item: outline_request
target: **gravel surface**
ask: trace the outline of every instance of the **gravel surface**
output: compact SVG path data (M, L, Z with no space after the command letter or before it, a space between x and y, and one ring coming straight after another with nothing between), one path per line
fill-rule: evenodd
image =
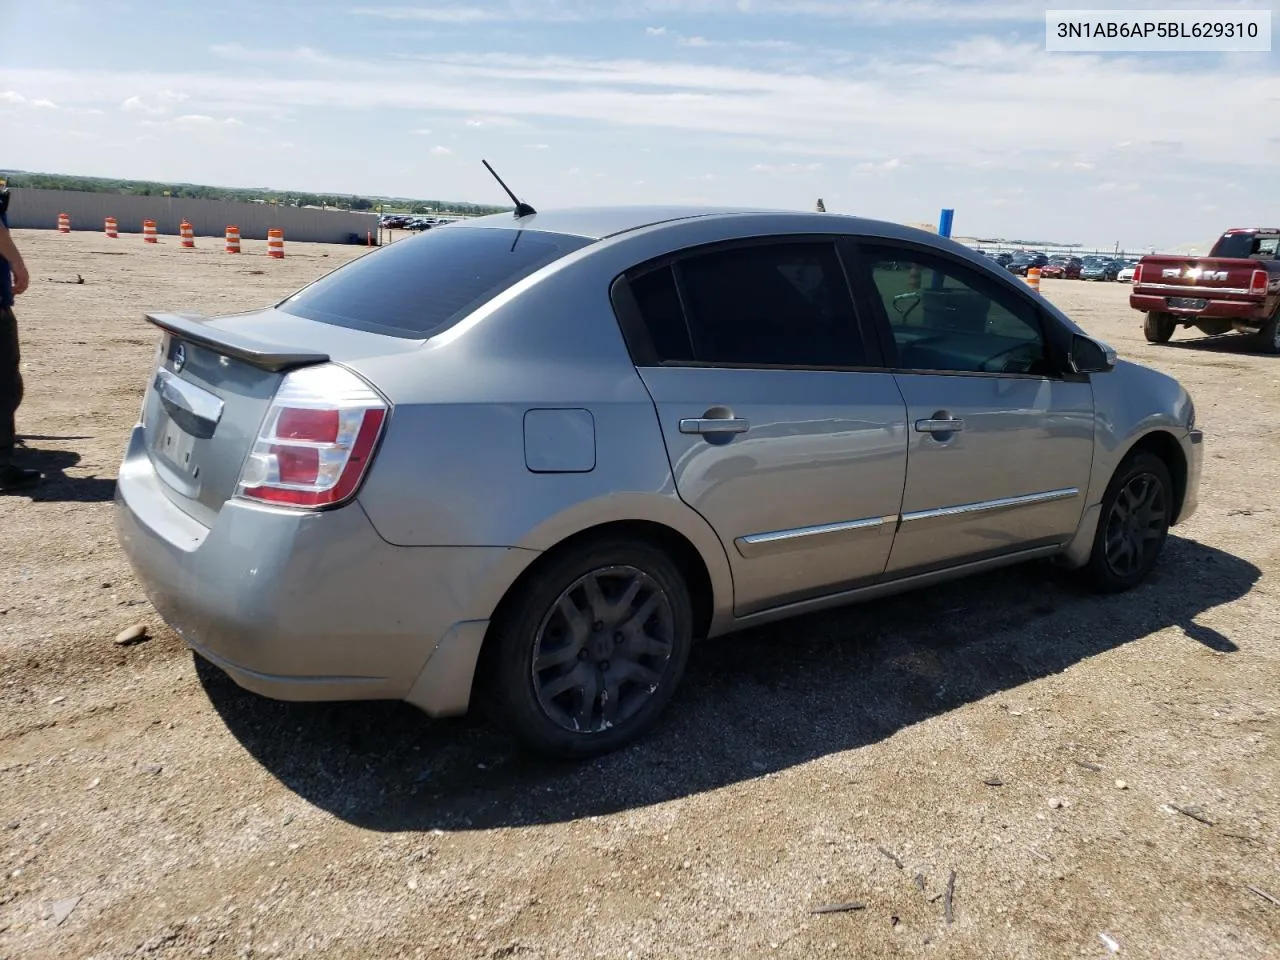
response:
M290 243L281 262L251 240L237 259L202 237L195 252L129 237L14 231L32 269L32 289L18 301L28 396L18 418L31 458L52 480L34 493L0 501L0 958L251 957L1032 957L1275 958L1280 935L1279 685L1280 358L1256 355L1242 337L1207 340L1180 330L1171 346L1147 346L1123 284L1043 281L1043 292L1124 355L1175 374L1192 390L1208 440L1200 513L1175 533L1151 582L1125 596L1092 597L1071 578L1039 564L701 644L665 724L640 746L580 767L524 759L479 717L434 722L399 704L284 705L244 692L190 654L152 610L116 547L110 516L113 480L158 341L144 310L232 311L265 305L364 249Z

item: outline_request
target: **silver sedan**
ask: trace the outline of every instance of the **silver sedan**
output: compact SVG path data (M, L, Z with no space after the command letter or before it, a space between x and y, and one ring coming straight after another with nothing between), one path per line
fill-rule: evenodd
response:
M1169 376L1123 361L999 266L952 241L896 225L826 214L668 208L613 208L499 215L440 227L365 255L263 311L213 318L161 313L148 318L163 331L146 399L118 475L118 537L155 607L194 650L250 690L281 699L404 699L433 716L460 714L482 699L520 742L544 754L583 758L615 749L647 731L674 695L695 639L1032 559L1052 558L1110 592L1138 585L1156 564L1169 528L1195 511L1203 444L1189 395Z

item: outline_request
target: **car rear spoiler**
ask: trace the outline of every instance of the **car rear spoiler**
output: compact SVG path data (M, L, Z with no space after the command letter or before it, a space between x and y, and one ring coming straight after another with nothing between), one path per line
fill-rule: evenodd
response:
M193 314L156 313L144 315L147 321L166 331L187 341L235 358L272 372L281 372L294 368L329 362L329 354L316 351L284 349L278 345L268 344L236 332L210 327L206 319Z

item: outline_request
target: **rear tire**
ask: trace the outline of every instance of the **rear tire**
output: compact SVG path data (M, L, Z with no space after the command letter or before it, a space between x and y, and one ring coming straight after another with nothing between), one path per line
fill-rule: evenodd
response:
M529 750L547 757L582 760L612 752L644 735L658 719L683 676L692 642L693 614L689 590L677 564L660 548L641 541L610 539L576 545L535 572L504 603L485 646L482 695L488 712L511 736Z
M1264 326L1257 336L1262 349L1266 353L1274 355L1280 355L1280 308Z
M1131 454L1121 463L1108 486L1102 502L1093 548L1085 571L1095 589L1107 593L1127 591L1141 583L1154 567L1162 551L1173 516L1174 492L1169 470L1160 458L1146 451L1139 451Z
M1172 337L1175 327L1175 320L1171 315L1163 313L1148 312L1144 320L1144 336L1149 343L1167 343Z

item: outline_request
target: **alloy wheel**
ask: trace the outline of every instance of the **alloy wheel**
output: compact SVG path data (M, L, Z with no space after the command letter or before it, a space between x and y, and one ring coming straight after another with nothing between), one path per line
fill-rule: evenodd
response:
M648 702L661 684L675 646L675 619L671 600L654 578L634 566L609 566L583 575L561 593L539 626L533 649L532 679L538 702L544 714L561 728L577 733L598 733L626 723Z
M1127 482L1117 497L1106 520L1104 551L1107 564L1119 577L1129 577L1141 570L1159 548L1168 526L1169 507L1164 484L1155 474L1145 472L1136 475Z

